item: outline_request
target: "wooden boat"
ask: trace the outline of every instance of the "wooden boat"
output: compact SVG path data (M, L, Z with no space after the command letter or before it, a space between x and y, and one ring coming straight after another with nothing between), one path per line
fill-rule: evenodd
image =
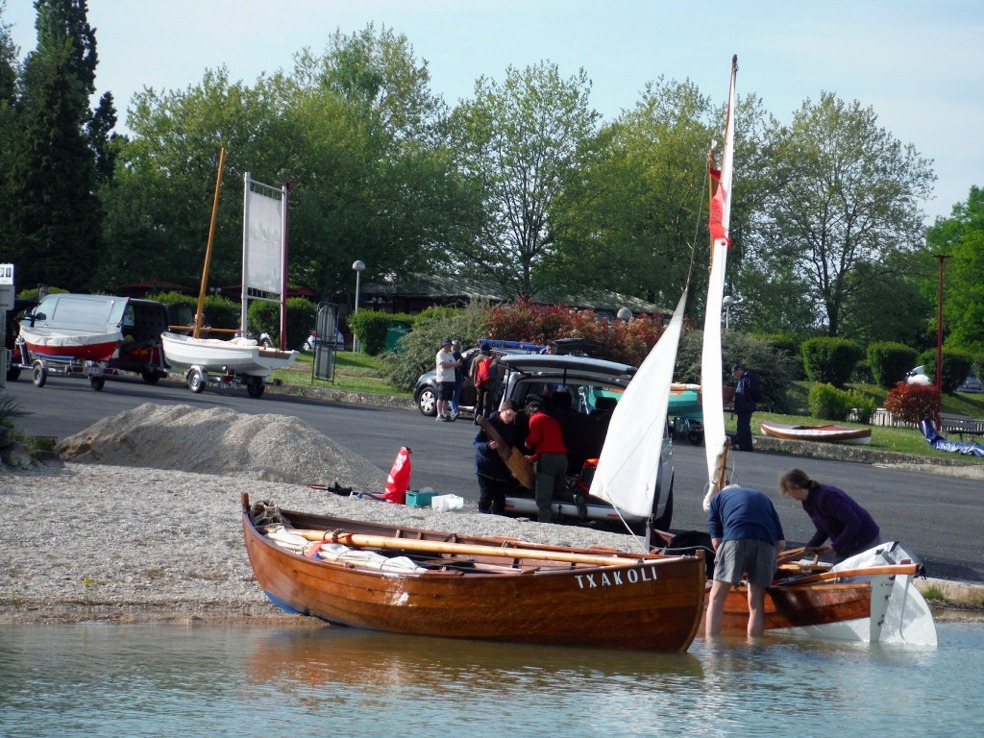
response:
M518 539L469 536L391 526L278 509L260 501L252 505L245 493L242 497L242 521L247 552L258 583L272 601L285 610L338 624L387 632L522 643L685 652L698 630L704 601L703 556L669 556L532 544Z
M816 426L793 425L764 421L759 423L762 434L781 439L820 442L833 442L864 445L871 443L871 428L857 428L832 424Z
M936 628L927 603L912 581L922 567L898 542L880 545L831 567L805 574L800 572L814 568L810 563L803 566L791 565L784 572L788 579L780 579L765 593L765 631L771 635L794 635L836 640L933 646L937 644ZM735 587L727 596L721 632L745 633L748 616L746 587Z
M25 322L20 325L19 335L29 350L32 356L65 361L86 361L107 362L113 355L124 338L119 330L89 332L31 326Z

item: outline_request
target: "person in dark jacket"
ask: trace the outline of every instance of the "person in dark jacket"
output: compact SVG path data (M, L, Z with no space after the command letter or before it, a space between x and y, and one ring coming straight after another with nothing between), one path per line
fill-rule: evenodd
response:
M880 529L870 514L841 489L812 480L802 469L792 469L780 476L779 489L781 493L799 501L815 525L817 531L806 544L806 548L817 548L830 538L831 545L820 549L820 553L834 553L834 564L877 545L880 541Z
M506 494L513 488L513 474L499 454L497 441L491 439L483 427L477 435L473 444L476 450L476 471L480 490L478 508L480 513L504 514ZM514 401L506 400L496 416L489 418L489 422L506 444L516 448L518 439L516 422L517 407Z
M737 432L734 447L739 450L749 452L753 451L751 428L751 417L762 397L759 381L756 375L738 363L732 367L732 375L736 381L736 385L734 397L734 410L737 417Z
M705 633L707 637L714 637L720 632L726 598L732 586L740 583L747 574L749 619L747 625L747 636L752 637L763 635L764 627L764 600L766 588L771 584L776 570L776 559L785 547L785 538L779 517L770 498L760 491L731 484L724 488L711 499L708 523L711 540L715 553L714 574L705 617Z

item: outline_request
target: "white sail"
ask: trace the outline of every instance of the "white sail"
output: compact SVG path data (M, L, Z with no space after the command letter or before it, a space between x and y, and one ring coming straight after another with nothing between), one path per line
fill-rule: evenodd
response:
M672 379L682 327L687 292L685 289L669 325L634 376L614 410L589 493L606 500L619 509L632 515L645 516L651 515L666 423Z
M711 233L711 264L704 326L701 380L705 449L708 472L709 496L705 500L705 509L709 503L709 497L718 491L718 471L725 447L725 436L722 386L723 374L722 359L721 318L727 257L730 246L729 233L733 166L735 81L737 70L737 56L733 57L728 99L724 143L719 180L712 202L709 226Z

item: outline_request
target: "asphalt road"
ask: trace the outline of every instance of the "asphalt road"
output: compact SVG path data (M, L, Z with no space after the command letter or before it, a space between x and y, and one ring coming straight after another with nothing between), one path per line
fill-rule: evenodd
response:
M223 407L243 413L293 415L387 471L402 444L412 448L413 488L432 487L440 493L461 494L472 507L477 499L472 444L476 429L469 420L440 424L413 411L319 401L281 395L269 391L260 399L249 398L244 389L192 393L182 384L165 380L154 386L144 384L139 378L109 379L101 392L94 391L85 380L52 376L43 388L34 387L26 373L6 387L21 409L15 425L25 434L64 437L75 434L96 422L147 402L163 404L183 403L197 407ZM761 451L753 454L737 452L733 457L738 482L767 491L776 503L789 541L794 545L804 543L812 533L812 525L798 503L778 495L776 484L781 472L798 465L814 478L845 489L871 512L881 528L883 540L901 540L922 559L930 576L961 581L984 582L984 538L981 534L983 489L980 481L841 461L796 458L788 455ZM704 449L681 442L674 446L675 483L674 530L706 530L706 518L701 508L705 475ZM310 480L329 483L334 480Z

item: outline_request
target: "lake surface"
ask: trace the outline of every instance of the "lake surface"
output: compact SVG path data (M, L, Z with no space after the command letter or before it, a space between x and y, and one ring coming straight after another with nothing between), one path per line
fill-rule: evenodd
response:
M984 661L984 624L940 623L937 649L857 645L771 638L752 643L739 639L707 642L698 637L687 654L660 654L525 646L384 635L340 628L290 629L235 626L119 625L0 626L0 736L511 736L750 736L908 735L941 736L984 734L981 675Z

